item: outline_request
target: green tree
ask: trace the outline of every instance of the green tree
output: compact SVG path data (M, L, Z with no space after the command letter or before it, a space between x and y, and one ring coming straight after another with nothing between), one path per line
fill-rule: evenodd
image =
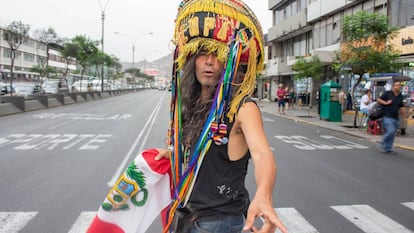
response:
M30 26L26 24L24 24L20 21L13 21L8 25L4 31L4 39L8 44L10 49L11 61L11 66L10 70L11 72L10 87L10 91L11 89L12 91L12 86L14 75L14 64L16 52L19 47L27 40L29 31L30 30ZM11 91L11 95L14 93Z
M68 82L67 75L69 71L69 66L74 59L75 59L79 52L79 48L76 44L71 42L72 41L66 41L63 45L62 49L60 50L60 54L64 60L65 62L65 66L63 74L64 79L67 85L65 85L69 88Z
M97 55L98 51L98 47L99 42L97 41L92 40L82 35L79 35L71 39L71 43L75 44L73 46L77 47L75 57L79 66L81 67L81 81L83 78L83 76L87 68L91 65L91 61L93 57Z
M311 82L313 82L313 80L319 80L323 78L324 71L324 67L321 62L318 56L313 56L310 58L306 58L302 57L298 59L292 67L293 68L291 69L297 73L293 76L297 80L301 80L309 78L311 78ZM312 106L312 95L313 91L311 90L310 100L309 105L309 110ZM310 115L310 110L309 113Z
M340 60L342 65L339 69L346 67L354 74L358 74L359 76L358 80L353 85L351 93L353 106L355 106L355 101L354 94L358 85L359 85L363 78L364 74L369 73L375 73L394 72L399 70L403 65L399 60L399 55L390 44L386 44L388 40L394 38L397 32L398 28L389 25L387 16L383 14L374 13L366 11L360 11L355 14L346 16L345 15L342 30L343 37L345 42L340 54ZM355 108L354 127L357 127L357 118L358 110Z
M57 73L57 70L52 67L48 66L43 67L39 64L32 66L30 70L30 71L39 73L41 77L49 77L49 74L52 73Z

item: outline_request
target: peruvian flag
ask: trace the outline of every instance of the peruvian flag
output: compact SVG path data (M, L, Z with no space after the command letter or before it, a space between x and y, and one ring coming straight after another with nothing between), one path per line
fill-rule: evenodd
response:
M162 211L167 209L171 201L170 180L170 161L167 159L162 159L157 161L153 158L158 154L158 150L154 149L149 149L140 153L129 166L109 192L106 197L97 214L89 227L87 233L144 233L154 220Z

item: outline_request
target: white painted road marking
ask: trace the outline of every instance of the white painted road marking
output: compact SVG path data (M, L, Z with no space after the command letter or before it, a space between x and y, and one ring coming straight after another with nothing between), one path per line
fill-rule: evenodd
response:
M36 216L38 212L0 212L0 233L16 233L20 231L30 220Z
M318 233L318 231L294 208L278 208L274 210L277 212L277 213L280 219L285 225L289 233ZM276 230L277 233L280 233L280 231Z
M53 150L59 149L64 150L72 149L85 150L96 150L107 141L108 137L109 138L113 136L109 134L11 134L7 136L0 137L0 147L13 146L13 150L42 150L40 149Z
M331 208L338 212L340 216L344 217L361 229L364 233L387 233L391 232L406 233L413 233L413 232L390 218L371 207L367 205L342 205L338 206L331 206ZM289 233L318 233L319 231L309 222L294 208L274 208L280 218L287 228ZM0 233L17 233L32 219L36 216L38 212L0 212ZM80 213L70 229L68 233L85 233L97 213L96 211L85 211ZM414 202L404 202L400 204L414 210ZM281 233L278 229L275 233Z
M107 183L109 187L112 187L118 179L123 171L132 154L136 150L137 146L140 141L142 136L146 131L146 134L142 143L139 149L139 153L140 152L144 149L142 149L146 142L149 132L150 132L153 125L156 117L160 109L161 103L165 100L161 97L155 108L148 119L144 127L140 132L136 139L121 163L118 167L114 175L108 183Z
M308 138L304 136L298 135L293 135L289 136L283 135L277 135L274 137L286 143L291 144L298 149L305 150L318 150L316 149L325 150L329 150L338 149L342 150L347 149L369 149L369 147L364 145L358 144L344 139L329 135L320 135L321 138L326 139L323 141L321 141Z
M87 212L82 212L77 219L72 227L68 233L82 233L86 232L89 226L93 220L96 215L97 212L95 211L91 211Z
M403 205L413 210L414 210L414 202L406 202L401 204Z
M367 205L352 205L348 206L332 206L333 209L343 216L362 230L367 233L387 233L391 232L406 233L413 233L413 232L397 222L371 207Z

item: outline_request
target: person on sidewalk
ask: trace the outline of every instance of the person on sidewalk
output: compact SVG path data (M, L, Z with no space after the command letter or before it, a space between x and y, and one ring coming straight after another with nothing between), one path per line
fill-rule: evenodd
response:
M348 91L347 95L346 96L346 110L352 110L353 108L352 99L351 92Z
M393 146L399 125L399 113L401 110L401 115L404 119L406 113L401 109L404 107L403 102L403 98L401 92L401 82L395 81L392 86L392 90L384 92L378 99L377 97L377 102L384 106L384 115L382 118L382 124L385 132L384 133L382 141L380 144L381 150L387 153L395 153L393 150Z
M286 92L285 88L283 88L283 84L279 84L279 87L277 91L276 95L278 99L278 113L285 114L284 109L285 111L285 98L287 93Z
M364 115L365 113L365 121L363 122L364 126L366 126L368 121L369 109L369 105L372 101L371 92L371 90L367 89L366 91L365 89L365 94L361 97L360 106L360 113L361 111Z
M346 95L344 91L342 89L339 94L339 104L340 102L342 112L345 112L346 108Z

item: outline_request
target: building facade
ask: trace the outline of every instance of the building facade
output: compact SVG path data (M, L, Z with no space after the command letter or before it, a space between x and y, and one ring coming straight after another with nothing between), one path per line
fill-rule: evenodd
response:
M66 68L66 63L64 58L60 54L60 46L50 46L35 39L29 37L21 44L15 54L14 65L14 80L19 81L40 81L41 79L47 77L40 77L39 73L31 72L31 69L35 66L44 66L47 64L58 72L63 72ZM11 51L7 42L4 38L4 29L0 28L0 82L7 82L11 77L10 70L11 72ZM75 72L76 68L76 59L71 59L68 66L69 73Z
M405 34L406 42L411 42L409 37L414 34L414 28L410 27L414 24L414 3L410 0L324 0L269 0L269 8L272 12L272 26L268 31L268 57L265 81L270 84L270 91L269 99L274 100L277 86L281 83L299 93L307 93L315 99L318 85L328 80L333 80L337 82L346 90L350 88L352 79L351 75L338 77L334 77L334 73L331 71L330 66L336 58L336 53L340 50L340 46L342 41L341 26L345 15L351 15L362 10L385 14L389 16L390 24L406 28L407 32ZM317 83L310 80L295 81L293 77L294 73L291 68L295 63L299 57L308 57L317 55L325 67L325 79ZM414 51L408 51L402 54L402 59L406 59L408 64L411 62Z

